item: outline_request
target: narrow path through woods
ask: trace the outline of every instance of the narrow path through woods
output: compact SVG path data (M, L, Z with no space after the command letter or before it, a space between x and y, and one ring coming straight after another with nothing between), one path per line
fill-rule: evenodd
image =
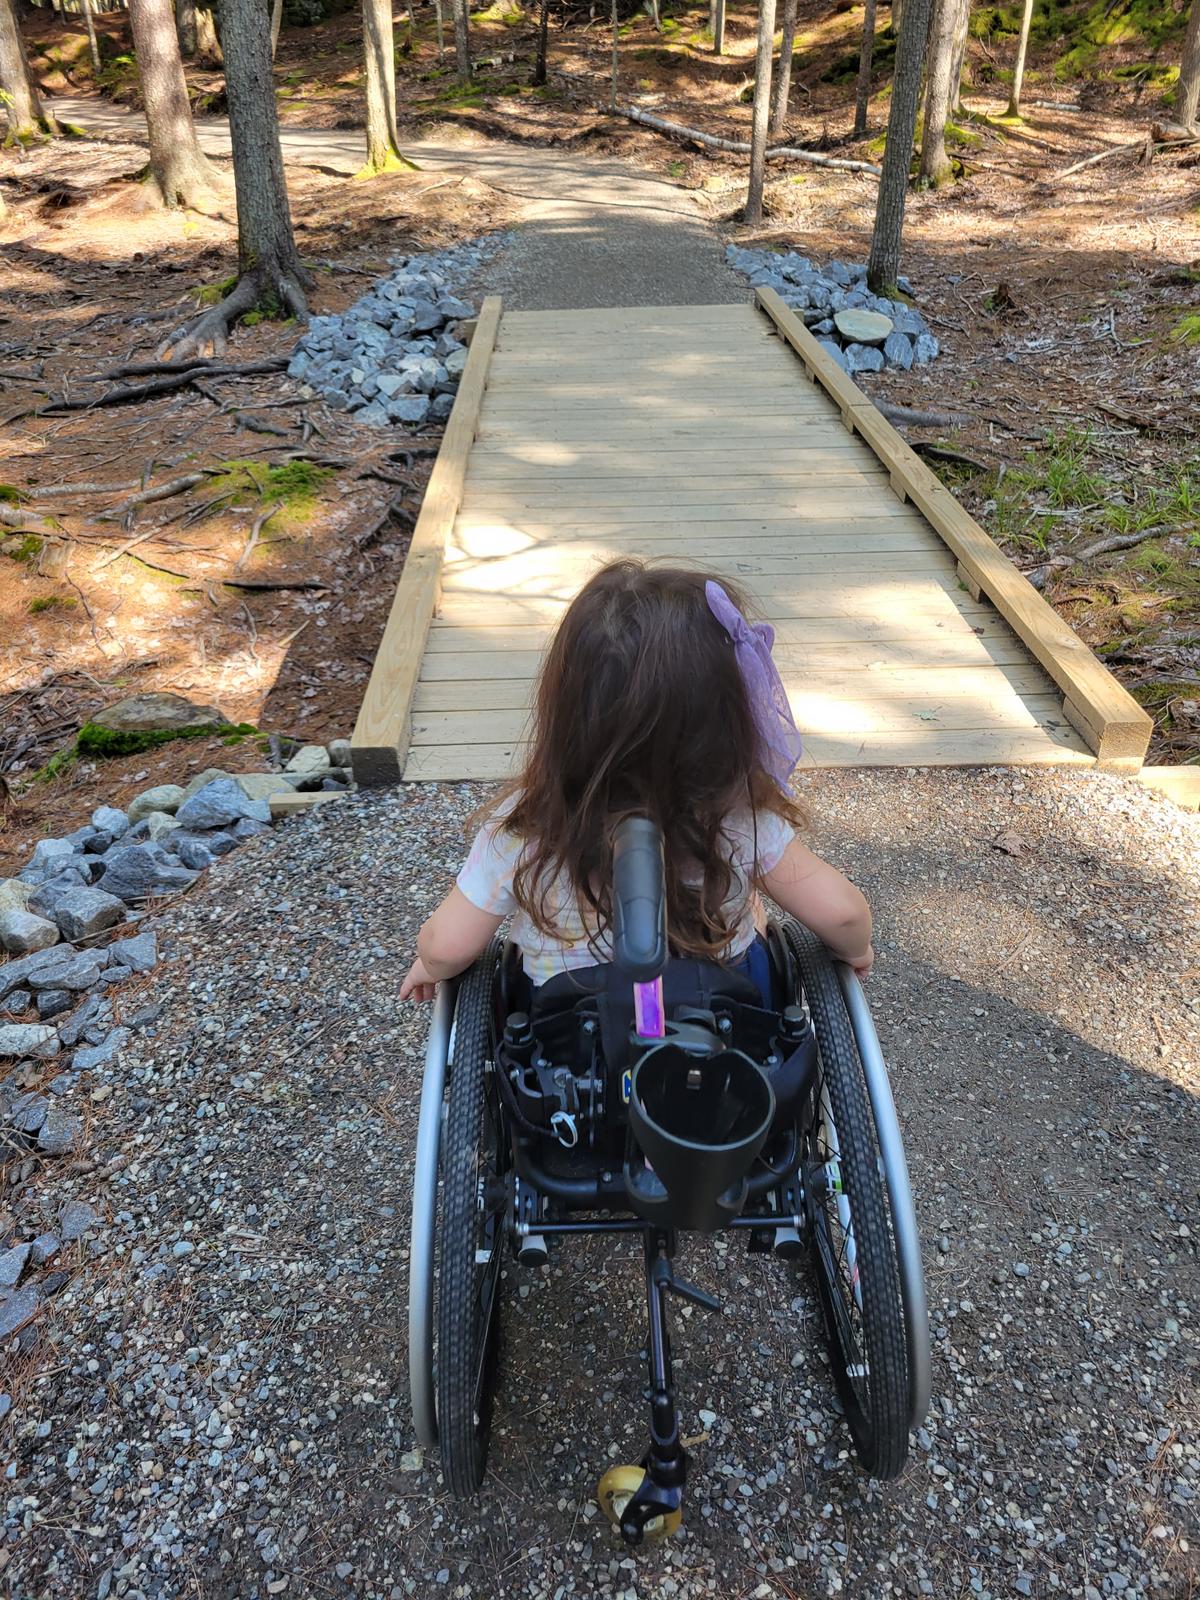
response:
M488 283L510 309L554 309L587 306L732 303L749 299L748 286L725 266L721 245L696 198L689 192L615 162L592 159L571 152L472 139L460 142L406 141L405 152L427 170L463 171L525 203L521 228ZM283 127L280 131L286 161L353 174L365 161L365 137L361 131ZM54 110L61 119L99 133L118 134L134 142L145 142L145 123L140 114L96 99L56 100ZM229 155L228 123L224 119L196 119L201 146L209 155Z

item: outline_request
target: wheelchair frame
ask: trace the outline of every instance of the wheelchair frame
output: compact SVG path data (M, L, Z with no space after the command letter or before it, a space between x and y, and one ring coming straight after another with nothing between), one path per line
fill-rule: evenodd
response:
M503 1236L492 1248L516 1260L545 1261L550 1239L576 1234L642 1234L647 1288L650 1444L639 1468L612 1468L602 1480L596 1498L629 1545L670 1534L679 1524L687 1465L675 1407L666 1301L672 1291L706 1309L717 1309L720 1303L674 1274L672 1259L676 1242L674 1229L627 1214L571 1219L570 1212L628 1210L628 1197L620 1172L600 1168L593 1177L566 1178L546 1172L529 1154L526 1139L512 1137L513 1168ZM414 1425L419 1442L429 1449L439 1443L434 1337L436 1298L439 1170L447 1089L456 1038L456 1013L463 979L439 984L428 1036L414 1169L409 1298L409 1365ZM865 1088L890 1218L890 1246L894 1250L908 1382L907 1425L916 1429L927 1414L931 1380L929 1335L920 1246L905 1156L885 1061L861 984L849 968L836 962L836 985L822 992L839 994ZM751 1176L745 1209L725 1225L750 1231L751 1246L769 1230L776 1254L798 1256L810 1224L799 1180L801 1139L795 1139L787 1164ZM796 1203L793 1215L767 1209L765 1196L782 1194L787 1183ZM545 1200L566 1210L567 1219L544 1218ZM498 1263L489 1316L495 1315L500 1294ZM885 1474L892 1477L903 1464L903 1453ZM500 974L495 955L488 953L493 966L493 985ZM530 1213L529 1194L538 1197Z

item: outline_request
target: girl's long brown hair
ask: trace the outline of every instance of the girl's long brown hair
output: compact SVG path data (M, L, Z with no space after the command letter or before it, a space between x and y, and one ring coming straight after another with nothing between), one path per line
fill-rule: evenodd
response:
M487 810L524 843L512 892L539 931L553 937L547 891L563 875L575 890L581 916L593 940L611 924L612 831L625 816L642 813L657 823L664 835L669 934L675 953L712 958L726 950L734 927L724 903L734 887L726 820L736 814L751 821L766 811L800 826L802 811L761 766L751 711L731 642L708 608L704 573L620 559L603 568L583 588L565 613L541 670L525 768ZM745 613L745 600L734 584L721 580L732 601Z

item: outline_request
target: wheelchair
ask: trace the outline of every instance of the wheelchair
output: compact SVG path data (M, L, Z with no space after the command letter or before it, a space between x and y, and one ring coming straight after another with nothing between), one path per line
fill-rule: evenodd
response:
M766 936L771 989L717 963L668 958L660 833L647 818L630 818L614 834L612 963L564 973L532 992L515 947L498 939L462 978L439 985L427 1045L414 1173L409 1298L410 1385L416 1435L425 1447L439 1446L445 1485L458 1496L477 1493L486 1468L502 1300L517 1267L543 1265L553 1247L574 1234L635 1234L642 1240L647 1301L650 1437L641 1463L610 1468L599 1482L596 1501L629 1546L667 1537L680 1526L687 1461L676 1410L667 1309L672 1294L712 1311L720 1304L674 1271L680 1232L743 1231L750 1251L812 1262L834 1383L859 1463L875 1479L893 1479L906 1465L909 1432L925 1419L930 1391L930 1345L919 1239L887 1070L859 982L809 930L790 918L770 922Z

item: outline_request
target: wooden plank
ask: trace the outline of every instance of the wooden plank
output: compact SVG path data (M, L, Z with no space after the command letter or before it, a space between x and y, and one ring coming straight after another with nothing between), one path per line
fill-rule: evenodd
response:
M784 680L790 696L824 697L842 704L880 706L899 701L919 706L944 706L953 701L969 701L989 708L1011 703L1015 697L1046 704L1051 681L1039 665L1003 667L854 669L811 671ZM414 700L414 713L488 708L521 709L530 705L537 680L532 676L420 680ZM1051 697L1055 710L1061 709L1057 695ZM1164 772L1199 770L1167 768Z
M748 499L756 510L760 507L808 507L820 492L822 504L848 505L852 499L893 508L883 475L850 470L842 472L817 473L799 481L776 480L756 484L738 480L704 481L697 486L673 481L641 484L626 491L618 484L589 488L568 479L544 489L536 485L514 486L504 492L491 485L464 493L462 514L494 513L505 516L530 510L547 514L596 508L620 511L627 508L713 506L744 511Z
M362 785L394 783L400 779L407 748L410 704L419 673L426 635L439 597L444 548L461 500L468 455L479 417L501 308L499 297L488 297L484 302L453 407L414 528L412 540L351 739L353 769L357 781Z
M921 526L919 519L895 498L848 493L837 499L827 491L818 503L815 495L780 505L755 504L751 509L739 502L687 506L685 517L671 517L671 507L628 508L622 517L620 507L532 507L526 516L515 511L509 518L490 516L476 509L459 518L463 530L504 527L527 536L563 537L575 529L586 529L589 539L616 533L637 534L641 528L649 538L652 528L661 536L682 536L702 523L718 523L733 537L756 538L761 534L780 531L778 524L791 525L798 533L807 525L838 523L853 529L863 519L900 528Z
M344 798L348 791L279 792L268 797L272 817L282 817L307 811L324 803Z
M1137 781L1172 800L1177 805L1188 811L1200 811L1200 765L1190 764L1179 766L1142 766L1135 776Z
M714 554L773 554L783 552L811 555L821 553L891 551L919 552L941 549L919 518L895 517L852 524L840 519L820 519L808 524L789 517L780 522L740 522L728 519L715 527L698 528L692 521L650 520L643 523L618 522L583 528L565 520L555 523L525 519L457 521L454 537L456 547L474 560L520 552L533 546L590 549L601 543L617 554L662 553L704 560Z
M1095 766L1095 758L1079 743L1040 731L1008 733L992 729L980 731L940 731L914 734L892 733L856 738L811 738L802 769L848 766L861 767L920 767L943 766L970 767L1064 765ZM465 744L412 747L405 771L405 781L462 780L495 780L510 777L520 755L519 744Z
M971 577L1065 693L1065 713L1102 760L1142 762L1152 731L1152 719L1029 583L869 401L772 290L757 290L757 302L840 406L844 417L875 451L913 504L919 508Z
M666 454L655 451L605 454L590 451L569 462L529 463L507 454L473 453L467 483L500 487L528 481L548 486L561 482L618 483L626 479L653 476L684 478L691 483L706 477L747 479L753 482L805 476L806 466L816 471L853 467L878 470L878 458L858 442L805 445L790 451L782 462L777 452L761 457L697 450Z
M805 673L933 669L950 670L1031 665L1029 653L1010 633L991 638L969 637L945 637L917 642L875 641L865 644L861 640L809 644L800 651L778 646L774 655L785 678L793 672ZM468 679L535 676L540 667L545 636L522 645L511 642L492 650L463 650L455 647L441 648L440 642L427 651L421 670L421 682L435 682Z
M953 563L942 551L919 549L905 551L841 550L835 537L826 553L801 553L794 549L780 555L736 553L736 545L728 546L719 540L710 541L715 553L701 555L692 541L648 541L639 548L638 557L663 565L683 563L737 581L788 575L827 577L839 570L852 580L863 574L933 574L956 581ZM444 577L445 587L485 583L498 593L536 583L547 593L572 594L599 568L624 553L612 547L565 543L537 544L517 554L475 558L459 549L455 540L448 549Z
M869 616L781 619L776 624L777 643L808 647L823 643L871 644L884 643L906 646L916 653L910 659L920 661L920 648L933 649L949 639L962 643L1007 637L1006 624L988 614L967 618L953 610L933 616L925 614L896 619L877 619ZM456 651L540 650L553 630L548 624L517 624L501 621L452 622L439 620L429 629L428 652ZM456 597L447 596L447 606Z

